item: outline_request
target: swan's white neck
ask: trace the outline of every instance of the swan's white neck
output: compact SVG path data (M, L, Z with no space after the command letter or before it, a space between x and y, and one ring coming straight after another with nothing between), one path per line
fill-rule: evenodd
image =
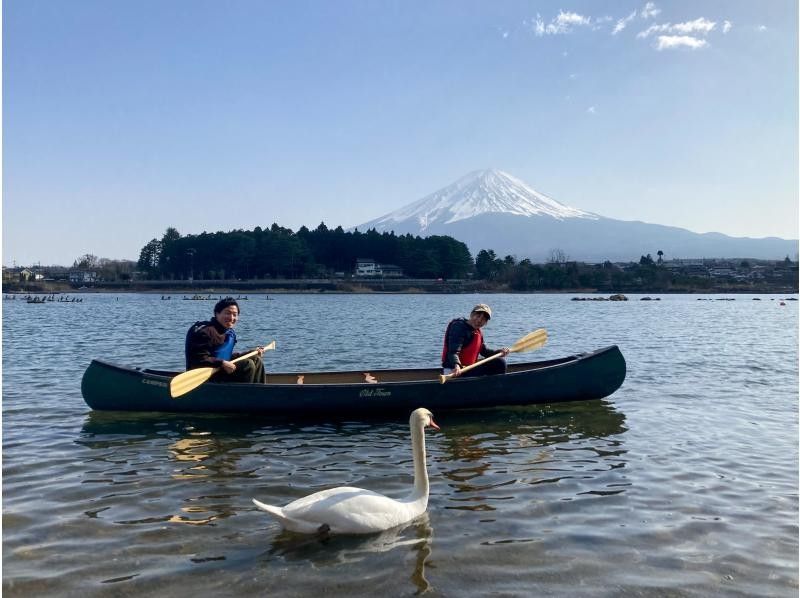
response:
M414 470L414 490L412 496L415 500L423 499L426 504L429 492L429 482L426 461L426 454L424 424L420 421L414 421L411 427L412 447Z

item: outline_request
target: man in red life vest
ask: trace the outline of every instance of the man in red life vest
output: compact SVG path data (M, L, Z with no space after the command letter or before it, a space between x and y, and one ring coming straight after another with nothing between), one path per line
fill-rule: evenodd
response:
M502 353L503 357L494 359L465 373L464 377L501 374L506 372L506 363L504 357L510 352L508 347L496 350L487 349L480 329L487 324L491 316L491 308L485 304L478 304L473 308L468 319L458 318L451 321L446 329L442 354L442 367L445 374L451 374L455 377L461 375L461 368L475 363L479 356L486 357L498 353Z

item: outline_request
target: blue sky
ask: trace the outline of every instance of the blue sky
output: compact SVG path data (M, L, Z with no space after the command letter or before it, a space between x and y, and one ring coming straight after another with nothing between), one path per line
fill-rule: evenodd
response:
M798 237L798 14L795 0L630 2L476 1L210 1L4 0L3 13L3 264L69 264L85 252L108 258L137 259L141 247L173 225L183 234L270 226L357 225L416 200L479 168L502 169L563 203L609 217L679 226L698 232L717 231L736 236Z

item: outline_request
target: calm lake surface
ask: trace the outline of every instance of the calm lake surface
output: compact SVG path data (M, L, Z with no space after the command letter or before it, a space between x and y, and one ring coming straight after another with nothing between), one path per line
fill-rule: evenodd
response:
M442 430L426 433L431 491L428 514L405 528L371 536L317 539L287 533L251 503L252 496L278 506L324 487L355 485L398 497L410 491L413 473L407 420L308 422L233 416L103 413L89 411L80 394L80 378L92 357L133 365L182 369L183 336L189 325L212 314L213 301L162 300L160 295L89 294L79 303L32 305L20 300L3 301L3 589L5 596L415 596L798 596L798 302L767 295L753 296L660 296L661 301L576 302L568 295L275 295L248 295L237 330L241 349L276 339L279 347L265 358L269 370L377 368L437 364L445 325L480 301L490 303L496 315L484 331L490 346L508 345L537 327L549 330L549 344L535 353L511 356L509 360L550 359L618 343L626 358L629 372L622 388L606 400L536 407L434 414Z

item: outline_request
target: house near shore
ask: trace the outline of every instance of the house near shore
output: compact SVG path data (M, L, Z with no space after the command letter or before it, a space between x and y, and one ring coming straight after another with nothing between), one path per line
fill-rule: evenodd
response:
M23 268L18 267L10 268L3 267L2 273L2 280L5 282L22 282L41 281L45 279L45 277L43 273L37 269Z
M93 271L79 270L71 270L69 273L69 279L70 283L79 284L95 283L98 279L97 272Z
M382 264L377 262L371 258L356 258L355 277L392 277L396 278L404 276L401 268L395 265L389 264Z

